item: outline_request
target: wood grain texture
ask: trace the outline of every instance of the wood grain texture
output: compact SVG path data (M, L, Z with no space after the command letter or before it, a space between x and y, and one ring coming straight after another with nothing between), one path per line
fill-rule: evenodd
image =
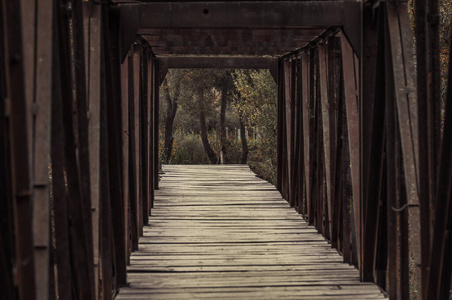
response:
M129 287L121 289L116 299L308 299L385 299L377 286L359 281L357 270L343 262L342 258L314 228L306 223L287 203L273 186L257 177L245 165L199 166L182 166L168 165L163 168L165 173L155 196L155 207L149 220L150 225L144 227L144 236L140 238L138 251L132 254L128 274Z

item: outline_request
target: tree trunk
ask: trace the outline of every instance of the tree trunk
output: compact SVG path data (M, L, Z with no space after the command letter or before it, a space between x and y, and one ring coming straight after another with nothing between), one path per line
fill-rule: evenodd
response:
M220 115L220 140L222 160L221 162L222 164L227 163L226 158L226 129L225 118L227 106L227 91L228 87L226 82L224 82L222 86L221 106Z
M217 164L218 160L218 159L215 153L211 147L208 140L207 134L207 130L205 113L204 92L201 88L199 94L199 105L201 134L201 138L203 145L205 151L208 156L209 159L212 164Z
M172 152L174 138L173 137L173 125L176 114L177 113L178 105L177 101L179 96L180 90L180 82L176 83L174 95L172 100L170 95L167 81L165 78L164 82L164 86L165 98L167 103L167 107L165 123L165 135L164 152L163 157L164 155L164 160L167 164L170 161Z
M247 158L249 150L248 148L245 129L244 123L240 119L240 133L242 145L242 158L241 162L242 164L246 164L247 162Z

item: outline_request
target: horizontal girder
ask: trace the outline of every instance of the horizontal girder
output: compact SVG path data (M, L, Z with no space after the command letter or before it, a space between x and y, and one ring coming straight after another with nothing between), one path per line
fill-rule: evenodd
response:
M170 2L124 3L120 5L121 16L122 56L125 57L125 53L136 35L142 35L148 42L156 55L259 55L282 56L303 47L310 41L319 35L327 28L339 26L343 28L351 43L359 51L360 39L360 2L351 1L255 1L223 1L219 2Z

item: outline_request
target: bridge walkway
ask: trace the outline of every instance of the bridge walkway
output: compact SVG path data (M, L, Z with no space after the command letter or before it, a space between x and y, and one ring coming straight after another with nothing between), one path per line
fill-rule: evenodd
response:
M315 229L307 224L295 210L291 208L272 185L256 177L246 165L211 165L197 166L166 165L160 187L155 196L155 205L149 220L149 226L144 226L144 234L139 241L139 250L131 254L131 262L127 271L129 287L122 288L116 300L131 299L384 299L377 285L359 282L358 272L354 267L343 263L343 259Z

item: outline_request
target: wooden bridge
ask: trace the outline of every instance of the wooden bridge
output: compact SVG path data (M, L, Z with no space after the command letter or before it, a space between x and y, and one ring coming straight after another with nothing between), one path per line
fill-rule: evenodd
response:
M187 166L164 166L165 175L155 196L155 204L149 223L139 241L139 250L133 253L128 271L129 286L120 290L117 299L305 299L385 299L377 286L360 282L358 271L353 267L343 263L343 259L316 230L300 217L281 196L274 186L261 179L256 178L248 166Z
M188 293L203 293L202 287L219 286L215 271L197 289L195 279L182 272L168 282L171 274L162 272L146 276L146 266L139 267L141 235L150 258L166 252L164 243L157 247L158 231L152 231L154 223L179 228L175 237L192 241L218 241L214 226L182 236L187 230L180 228L193 212L196 205L159 206L160 201L179 201L164 193L183 193L172 186L169 167L165 185L159 190L158 159L158 88L169 68L268 68L278 85L278 172L277 189L298 214L278 207L274 190L258 191L247 197L237 216L250 212L289 226L259 224L259 234L251 229L239 239L275 242L287 234L270 234L281 229L293 238L311 235L315 228L343 257L326 256L323 262L311 264L313 272L332 262L343 261L356 267L357 276L348 265L334 265L349 279L339 280L340 293L381 297L372 283L379 285L392 299L446 299L450 296L452 222L452 80L447 81L447 95L442 103L438 37L438 0L414 0L414 40L406 1L352 0L310 1L232 1L32 0L0 0L0 299L107 299L137 295L134 286L172 298L157 289L166 286L182 298ZM236 285L263 287L251 290L240 289L239 299L263 293L270 298L283 297L283 290L296 299L315 291L319 297L334 297L310 286L308 282L323 282L318 272L305 275L306 260L298 244L322 249L320 253L336 253L313 234L311 242L270 245L268 253L276 261L274 277L263 274L234 279L245 259L227 260L230 250L223 253L222 269L232 265L229 287L216 292L231 292ZM186 246L187 255L180 256L179 270L190 267L190 248ZM165 267L165 260L144 259L156 269ZM214 207L199 206L197 213L209 217ZM218 207L218 216L225 216L237 206ZM248 212L259 193L263 207ZM272 279L285 278L286 287L280 289ZM282 271L289 259L294 269ZM186 184L201 178L199 171ZM221 241L234 237L231 230ZM192 198L193 204L206 198ZM268 197L276 202L267 206ZM368 284L359 285L356 278ZM212 264L198 260L207 267Z

